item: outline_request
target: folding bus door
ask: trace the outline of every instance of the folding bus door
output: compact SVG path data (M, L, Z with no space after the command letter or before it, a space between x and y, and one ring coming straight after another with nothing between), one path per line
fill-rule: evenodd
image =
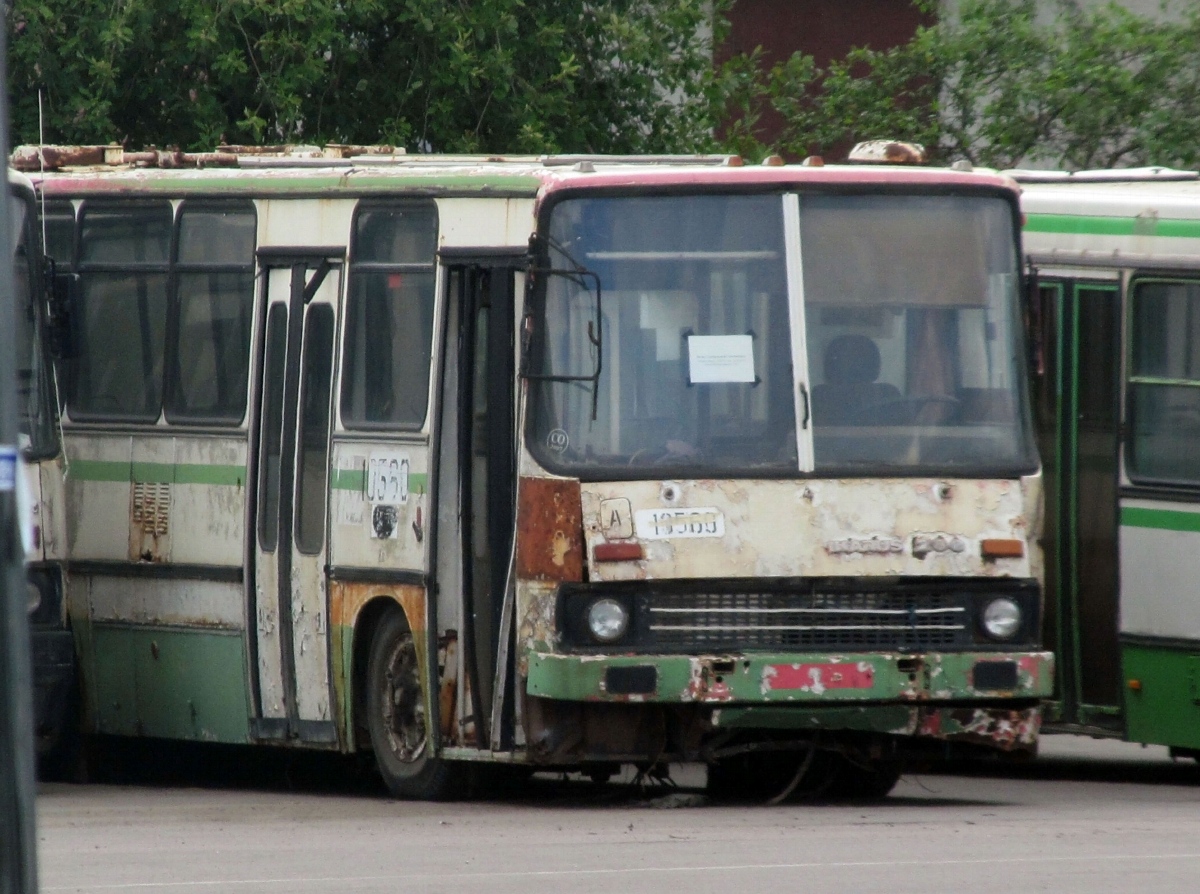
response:
M458 529L439 533L439 586L456 579L461 600L455 608L461 624L465 675L460 675L459 722L465 745L509 747L511 743L511 617L505 610L512 551L516 476L514 389L515 376L514 319L515 275L513 269L485 261L449 264L445 257L448 306L445 361L447 390L443 395L439 478L441 495L458 494ZM439 619L439 628L453 623L447 616ZM492 712L501 703L508 708Z
M1116 730L1120 727L1121 681L1118 641L1117 500L1119 431L1120 311L1118 282L1042 279L1043 352L1037 391L1038 437L1045 473L1046 519L1046 645L1056 650L1060 705L1048 719L1066 724Z

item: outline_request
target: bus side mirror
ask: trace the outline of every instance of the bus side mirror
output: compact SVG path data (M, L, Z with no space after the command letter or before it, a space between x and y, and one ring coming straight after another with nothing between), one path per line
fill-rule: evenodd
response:
M61 361L77 357L79 344L78 331L78 309L80 305L81 287L80 275L73 273L58 273L51 261L48 266L47 279L49 285L47 300L47 320L50 349L53 356Z

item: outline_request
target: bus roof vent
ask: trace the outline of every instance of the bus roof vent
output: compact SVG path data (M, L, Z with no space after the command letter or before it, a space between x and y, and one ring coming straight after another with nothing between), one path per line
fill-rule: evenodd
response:
M927 159L925 150L922 144L888 140L874 140L857 143L849 154L847 161L854 163L881 164L924 164Z

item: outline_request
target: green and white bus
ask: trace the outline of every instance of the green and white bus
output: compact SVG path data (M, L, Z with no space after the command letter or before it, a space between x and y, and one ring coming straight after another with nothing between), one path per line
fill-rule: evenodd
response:
M180 154L77 147L19 150L15 158L35 170L52 257L80 278L77 355L64 369L70 614L81 663L87 732L372 752L396 795L432 798L452 794L466 767L490 762L608 774L619 765L703 760L715 792L778 798L818 791L884 795L907 757L1031 751L1053 679L1053 655L1041 648L1041 481L1027 394L1016 184L996 175L882 166L742 165L739 158L417 158L364 147Z
M1152 168L1125 171L1013 172L1022 182L1026 250L1038 270L1035 402L1038 433L1046 475L1047 644L1059 655L1057 691L1046 718L1049 729L1090 733L1170 746L1176 755L1200 755L1200 181L1196 172Z

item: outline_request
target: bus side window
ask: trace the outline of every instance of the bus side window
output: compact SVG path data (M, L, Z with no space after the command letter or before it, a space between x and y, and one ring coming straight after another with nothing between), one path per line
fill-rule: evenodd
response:
M361 206L356 213L350 250L349 284L345 324L345 350L340 406L343 425L351 429L391 427L415 429L424 424L427 408L432 342L438 218L433 202L407 202Z
M1143 278L1135 281L1132 288L1132 345L1129 384L1129 474L1132 480L1200 485L1200 281Z
M171 364L167 379L166 416L169 422L241 422L246 410L251 326L254 291L255 210L249 202L228 206L184 205L179 218L179 242L172 296L176 306L171 329Z
M82 279L82 290L79 329L82 345L72 369L68 404L72 417L154 422L160 415L172 215L169 202L113 203L98 201L83 204L79 267Z

